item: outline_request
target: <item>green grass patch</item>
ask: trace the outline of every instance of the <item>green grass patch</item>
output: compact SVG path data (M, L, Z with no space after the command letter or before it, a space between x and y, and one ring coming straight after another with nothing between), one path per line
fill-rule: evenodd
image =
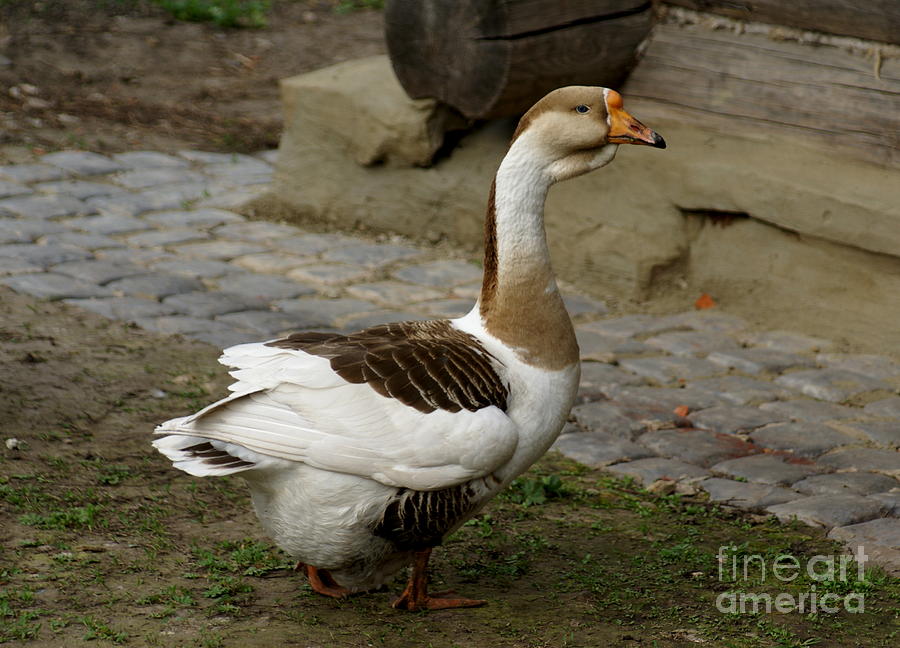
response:
M224 28L264 28L267 24L267 15L270 9L270 2L266 0L152 0L158 5L169 13L177 20L195 22L209 22Z

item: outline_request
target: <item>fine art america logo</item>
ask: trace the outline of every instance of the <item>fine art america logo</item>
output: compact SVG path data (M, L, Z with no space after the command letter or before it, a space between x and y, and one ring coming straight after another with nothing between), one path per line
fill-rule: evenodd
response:
M856 580L862 582L865 577L865 563L868 559L863 546L858 546L856 554L837 556L817 555L806 560L805 564L792 555L784 554L768 560L763 555L741 553L735 544L720 546L717 554L718 562L718 577L720 582L733 584L741 591L725 591L716 598L716 607L720 612L735 614L767 612L790 613L837 613L842 609L850 613L863 613L865 609L864 595L856 591L841 595L830 591L818 592L816 583L850 582L853 569L852 562L856 562ZM805 573L812 582L807 591L795 593L783 592L774 594L743 591L751 582L762 583L768 579L770 574L783 583L790 583Z

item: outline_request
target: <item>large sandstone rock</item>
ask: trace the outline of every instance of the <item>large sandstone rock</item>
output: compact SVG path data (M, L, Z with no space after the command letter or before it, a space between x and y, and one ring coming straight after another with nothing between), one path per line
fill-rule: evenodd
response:
M661 103L629 99L626 88L626 109L665 136L670 148L664 151L623 145L612 166L553 188L546 206L546 227L559 276L591 294L611 300L661 297L683 306L705 291L736 312L774 327L802 328L826 337L844 333L848 327L873 333L872 343L899 343L900 296L900 185L894 171L810 146L808 141L764 130L714 130L701 120L677 118ZM490 122L468 132L449 154L422 168L441 145L439 123L447 118L434 103L408 100L393 78L386 57L347 63L284 81L285 129L280 149L274 196L294 217L329 221L340 227L365 226L421 238L445 237L473 248L480 247L484 209L492 177L506 150L513 122Z

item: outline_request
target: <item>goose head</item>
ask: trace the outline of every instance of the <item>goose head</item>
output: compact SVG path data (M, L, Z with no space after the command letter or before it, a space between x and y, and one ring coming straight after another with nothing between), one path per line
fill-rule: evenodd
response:
M661 136L645 126L624 110L622 96L617 92L608 88L588 86L568 86L552 91L532 107L521 119L514 135L512 144L530 164L539 166L551 183L572 178L611 163L620 144L634 144L665 148L666 144Z

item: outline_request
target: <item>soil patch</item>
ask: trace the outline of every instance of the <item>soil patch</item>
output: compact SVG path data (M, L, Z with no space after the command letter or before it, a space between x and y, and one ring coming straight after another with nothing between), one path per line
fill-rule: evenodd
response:
M150 0L6 0L0 3L0 152L0 165L29 159L36 152L77 147L102 153L139 149L170 151L187 148L249 152L277 146L281 127L278 80L344 60L385 52L381 11L361 9L338 14L336 1L306 0L273 0L267 26L259 29L221 28L211 24L178 22Z

